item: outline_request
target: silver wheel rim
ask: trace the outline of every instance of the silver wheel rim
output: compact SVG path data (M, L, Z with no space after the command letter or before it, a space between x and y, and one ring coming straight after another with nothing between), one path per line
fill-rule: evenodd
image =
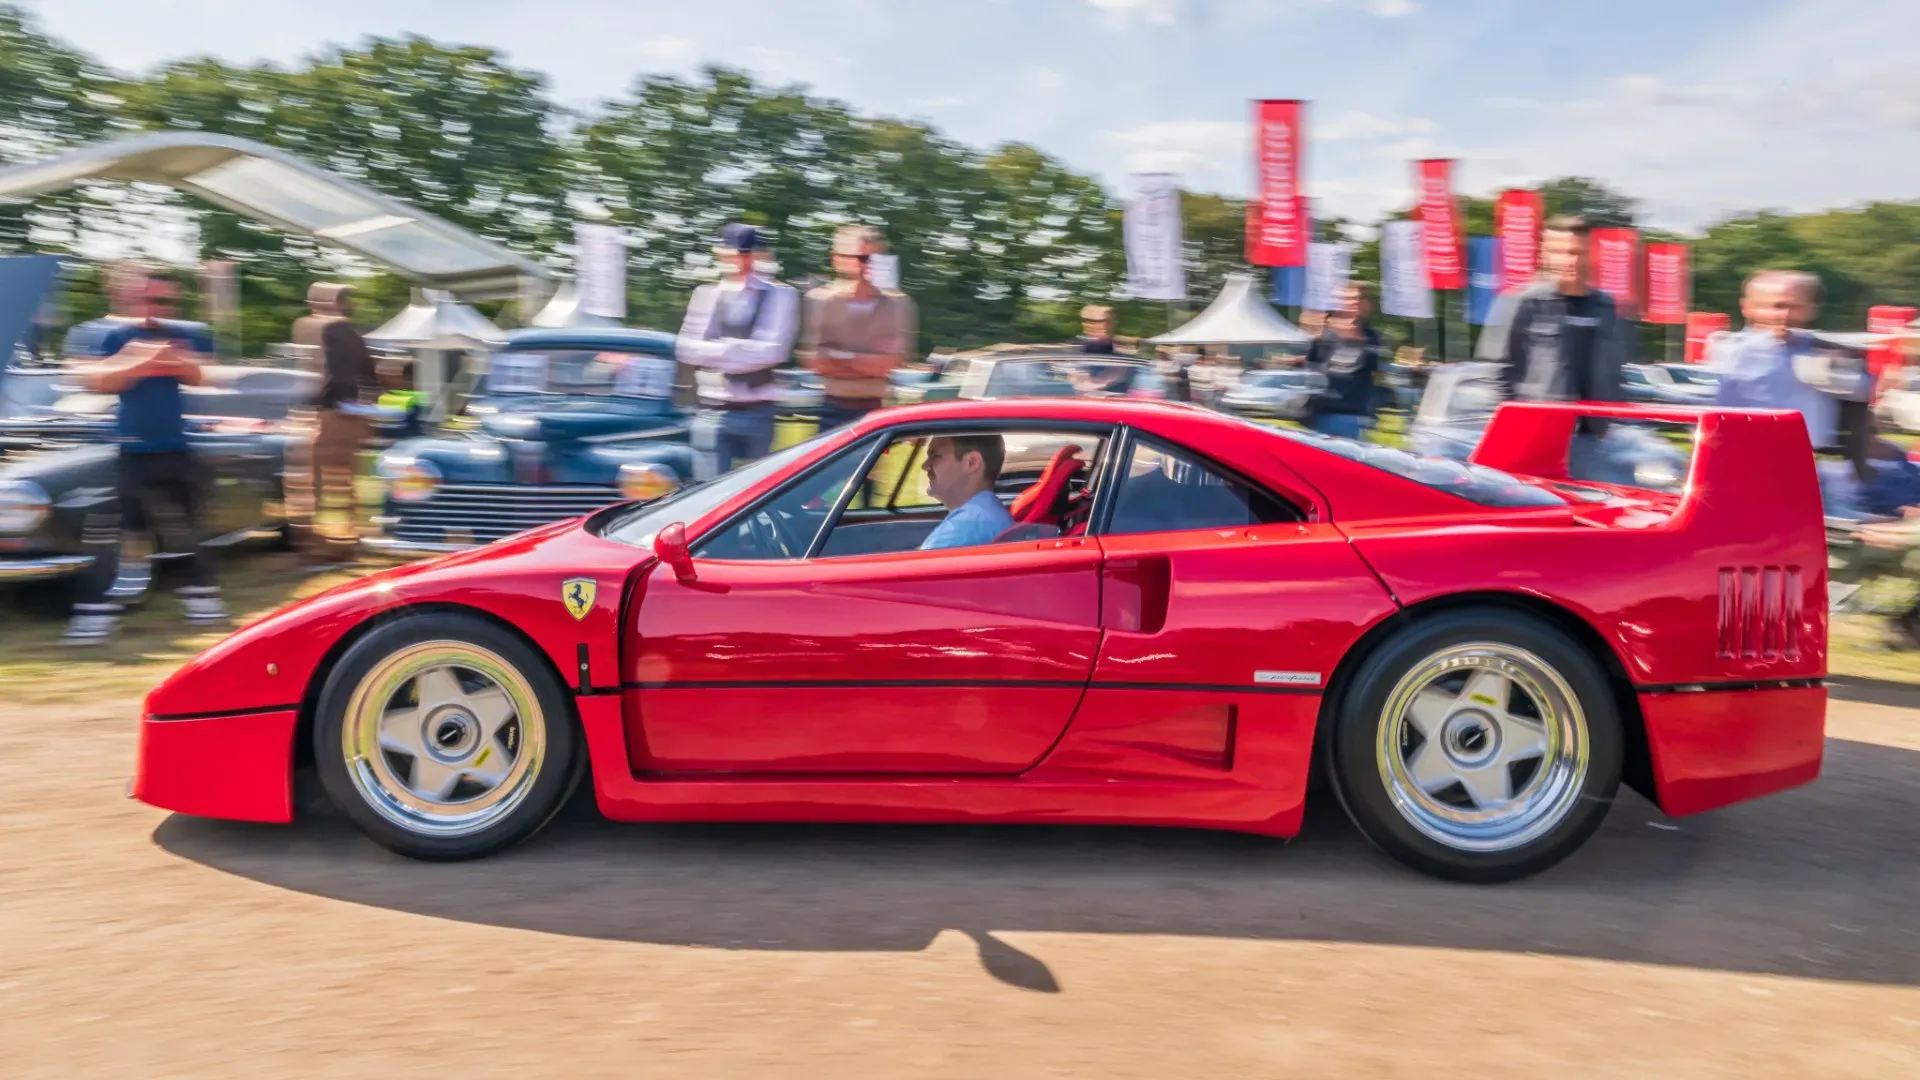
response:
M343 749L350 778L368 806L387 820L414 834L456 838L484 830L512 813L524 799L538 775L545 751L545 727L533 688L513 666L493 652L466 642L442 640L417 644L386 657L361 680L347 706Z
M1580 800L1589 765L1589 739L1583 711L1571 687L1551 665L1524 649L1502 643L1480 642L1453 646L1432 654L1401 678L1388 695L1378 730L1376 756L1381 777L1399 814L1422 834L1455 850L1499 853L1523 847L1560 826Z

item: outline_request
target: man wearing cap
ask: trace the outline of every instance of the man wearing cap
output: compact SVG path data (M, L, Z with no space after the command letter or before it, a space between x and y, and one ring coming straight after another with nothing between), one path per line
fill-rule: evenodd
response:
M811 291L807 297L807 320L801 362L824 377L826 401L821 411L820 430L830 430L860 418L883 403L889 373L914 357L917 315L912 301L899 291L877 287L869 279L870 258L886 251L886 242L877 228L856 225L839 228L833 240L832 265L838 280Z
M727 225L715 253L722 268L722 281L698 287L693 293L676 343L677 360L693 369L700 410L693 427L697 479L708 479L766 454L771 448L778 388L773 370L789 358L796 334L800 304L796 289L761 276L755 262L766 247L759 230L747 224Z
M311 349L318 359L319 386L313 398L290 417L298 434L289 442L285 480L288 515L295 545L308 565L317 568L353 560L356 545L354 481L359 450L370 429L368 415L383 391L378 368L362 335L349 319L352 290L345 284L315 283L308 291L309 314L293 322L290 334L291 343ZM346 508L346 535L331 539L319 531L317 519L323 501L330 494Z

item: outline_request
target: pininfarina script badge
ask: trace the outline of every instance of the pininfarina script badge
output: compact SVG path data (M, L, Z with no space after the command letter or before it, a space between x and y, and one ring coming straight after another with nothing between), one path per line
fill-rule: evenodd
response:
M1304 686L1319 686L1323 681L1320 673L1310 672L1255 670L1254 675L1254 683L1265 685Z

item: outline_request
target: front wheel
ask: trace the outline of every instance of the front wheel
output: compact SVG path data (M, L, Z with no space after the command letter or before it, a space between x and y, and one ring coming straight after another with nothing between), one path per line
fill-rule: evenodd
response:
M315 727L316 768L330 801L373 840L403 855L428 860L468 859L495 853L529 837L553 816L571 791L581 758L564 693L538 653L509 632L473 616L437 613L407 617L373 631L349 649L331 675L319 701Z
M1414 624L1390 638L1363 663L1340 706L1329 748L1333 784L1350 817L1370 841L1398 860L1434 876L1468 882L1503 882L1542 871L1570 855L1598 829L1620 784L1623 750L1621 719L1603 670L1582 646L1552 625L1521 613L1481 609L1443 614Z

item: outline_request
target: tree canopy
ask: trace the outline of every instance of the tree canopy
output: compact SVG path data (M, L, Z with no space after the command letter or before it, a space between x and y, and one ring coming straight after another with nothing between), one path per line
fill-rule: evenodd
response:
M87 141L145 130L186 129L242 136L290 151L564 270L572 261L572 221L584 217L621 225L629 239L629 321L668 328L677 324L688 291L710 265L710 244L727 220L755 222L770 233L783 278L800 282L826 274L831 233L850 222L880 226L901 258L904 288L919 304L925 346L962 347L1007 340L1058 340L1074 334L1081 303L1114 303L1122 335L1152 335L1170 322L1166 305L1126 300L1121 201L1098 182L1030 145L970 148L924 123L863 114L799 87L765 86L743 72L714 67L691 79L652 75L582 116L553 103L545 79L490 48L378 37L324 51L291 68L188 57L141 75L114 74L77 49L45 36L25 13L0 1L0 164L32 160ZM1694 237L1695 307L1737 314L1740 281L1762 266L1817 271L1826 284L1823 325L1859 327L1868 304L1920 302L1920 203L1880 203L1816 214L1740 213ZM245 347L254 350L283 337L309 281L340 258L314 244L173 193L99 184L0 209L0 250L76 251L89 230L136 239L166 212L192 224L200 256L240 263ZM1189 307L1206 303L1228 272L1244 271L1244 201L1189 191L1182 196ZM1581 213L1596 225L1636 225L1638 202L1592 177L1561 177L1542 185L1548 213ZM378 318L405 301L404 284L378 276L365 287ZM1492 200L1462 195L1461 220L1470 235L1491 232ZM1378 241L1357 243L1355 273L1378 278ZM82 278L74 318L100 310ZM1318 222L1323 238L1342 236L1352 222Z

